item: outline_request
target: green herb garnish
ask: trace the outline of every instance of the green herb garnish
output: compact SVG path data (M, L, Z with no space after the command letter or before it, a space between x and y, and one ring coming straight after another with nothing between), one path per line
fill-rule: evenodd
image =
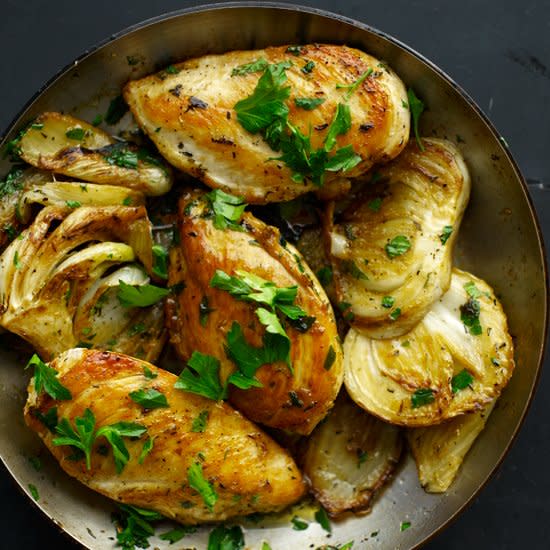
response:
M38 490L35 485L31 484L28 484L28 488L32 496L35 501L39 501L40 498Z
M72 395L69 389L64 386L59 382L57 371L42 361L38 355L34 354L26 365L25 369L34 366L34 387L36 392L39 393L43 390L51 397L56 400L68 400L72 399Z
M395 321L396 320L400 317L401 313L402 313L400 308L395 308L390 314L389 316L391 320Z
M332 532L331 524L327 513L324 507L320 507L316 512L314 516L316 521L319 523L324 530L330 533Z
M129 393L129 396L132 400L146 409L152 409L169 407L167 400L165 395L157 390L151 388L149 389L140 389Z
M243 230L238 223L242 216L247 205L242 197L234 196L217 189L205 195L214 215L214 227L221 230L229 229L238 230Z
M336 84L336 89L348 89L345 96L346 100L349 100L351 96L362 83L373 73L373 69L369 67L356 81L349 85L340 84Z
M411 113L413 126L413 130L418 146L421 151L424 151L424 146L420 137L419 130L418 126L420 117L425 108L424 104L416 95L413 89L409 88L407 92L408 101L407 105Z
M405 253L411 248L411 244L409 240L405 235L399 235L395 237L387 244L386 243L385 250L388 257L392 259Z
M193 421L191 431L197 433L203 433L205 430L207 425L209 414L209 410L202 410L199 414Z
M163 279L168 279L168 262L169 254L167 250L161 245L157 245L152 246L153 260L153 265L152 270L154 274Z
M377 212L380 210L383 200L380 196L368 202L368 206L373 212Z
M67 130L65 134L67 138L78 141L82 141L86 135L86 131L82 128L78 127L74 128L72 128L68 130Z
M219 525L210 532L207 550L242 550L245 545L245 541L242 529L239 526L227 527Z
M473 380L473 376L465 369L464 369L457 374L458 375L453 376L451 382L452 392L456 393L466 388L472 384Z
M325 102L325 98L297 98L293 99L296 106L297 107L308 111L313 110Z
M240 76L248 74L265 70L269 63L263 58L257 60L250 63L241 65L236 67L232 69L231 76Z
M203 471L202 464L198 462L194 462L187 470L187 477L190 487L196 490L201 496L205 504L211 513L213 510L214 506L218 499L218 495L213 486L204 476Z
M453 231L453 226L449 225L443 227L442 233L439 236L442 245L445 245L447 241L451 235Z
M159 535L159 539L167 541L171 544L173 544L184 538L186 535L191 534L196 532L197 528L193 526L178 527Z
M171 292L167 289L148 284L137 286L130 285L119 279L119 288L117 293L117 297L120 303L125 307L147 307L156 303L168 295Z
M316 274L317 277L322 286L325 287L329 285L332 281L333 275L332 268L329 266L324 266L317 271Z
M73 200L69 200L65 202L66 206L70 208L79 208L81 205L82 204L78 201Z
M128 106L121 95L119 95L111 101L106 114L105 113L104 119L107 124L112 125L116 124L125 115L128 110Z
M291 519L292 527L293 529L299 531L307 529L309 526L309 524L296 516L295 516Z
M194 351L191 357L187 363L187 367L181 373L174 386L174 388L203 396L215 400L221 400L224 396L224 389L221 385L219 378L220 361L214 357Z
M414 392L411 398L412 405L412 409L427 405L435 401L434 391L430 388L420 388Z
M395 298L391 296L384 296L381 303L382 307L387 308L392 308L395 302Z

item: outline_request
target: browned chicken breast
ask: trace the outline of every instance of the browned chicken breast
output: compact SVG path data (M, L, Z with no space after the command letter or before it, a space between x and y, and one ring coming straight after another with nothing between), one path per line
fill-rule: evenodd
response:
M327 242L331 257L338 300L346 309L344 314L355 329L372 338L393 338L408 332L423 318L433 303L445 293L450 285L453 247L470 192L470 180L468 170L460 153L454 144L444 139L422 139L424 151L415 143L410 143L402 155L380 170L364 188L364 192L343 212L335 225L329 212L327 227Z
M34 377L31 382L25 412L25 421L42 439L65 471L89 487L117 501L157 511L167 517L188 524L222 520L244 514L279 510L300 498L305 490L303 479L292 458L268 436L224 402L218 402L173 388L177 377L150 364L121 354L81 349L72 349L62 354L50 364L57 373L57 379L73 396L67 400L54 400L44 392L36 393ZM99 435L91 446L90 467L79 456L75 447L59 444L60 427L66 421L85 431L87 408L94 417L96 434L114 427L128 431L130 426L141 426L141 437L121 437L128 453L128 460L122 469L118 468L107 438ZM135 392L154 390L165 397L165 405L157 396L156 404L140 404ZM53 407L57 407L57 429L50 431L41 420ZM147 452L148 441L152 441L152 448Z
M357 158L354 164L336 163L326 166L325 179L327 187L348 188L342 176L353 178L365 172L374 164L386 161L398 155L408 141L410 120L405 89L399 78L385 65L363 52L344 46L318 44L298 47L274 47L253 51L237 51L187 60L159 73L128 84L123 94L139 125L155 143L165 158L176 167L197 177L209 185L244 197L250 204L289 200L314 188L315 176L311 174L319 165L320 150L326 149L331 154L350 145ZM307 168L298 172L285 160L272 160L282 148L273 144L273 131L281 119L286 135L292 134L291 126L299 131L304 139L298 138L292 153L299 152ZM329 137L333 120L344 114L349 107L349 124L340 125L333 145ZM271 75L259 84L271 67L282 63L285 69L279 80ZM263 91L255 96L253 105L236 105L252 95L258 85ZM243 126L243 111L254 117L253 128Z
M220 374L223 382L236 370L236 362L230 358L232 350L229 340L237 323L247 345L256 348L245 352L245 356L256 356L265 344L266 328L257 310L267 307L251 298L238 299L228 291L212 285L212 280L219 271L237 279L259 277L266 282L260 285L265 293L295 286L296 297L292 307L301 307L306 316L292 323L287 316L279 315L290 342L289 361L266 359L255 374L261 386L244 389L229 385L229 401L250 419L270 426L308 435L330 409L342 383L342 353L332 309L323 289L297 250L291 245L282 241L278 230L245 213L239 227L225 230L216 228L207 199L203 194L192 192L183 197L180 203L180 246L172 250L168 282L170 286L182 284L183 290L173 299L169 299L167 315L172 341L181 356L187 360L195 350L214 356L221 362Z

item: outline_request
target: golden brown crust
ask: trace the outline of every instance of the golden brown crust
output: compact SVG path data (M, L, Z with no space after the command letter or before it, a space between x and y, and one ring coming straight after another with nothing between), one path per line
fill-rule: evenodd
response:
M289 200L301 194L315 189L311 182L297 183L291 179L292 172L280 161L266 161L277 154L257 135L252 135L238 123L234 107L236 103L252 94L261 73L257 72L239 76L230 76L233 68L262 58L273 64L290 60L293 66L286 71L292 94L287 102L290 110L289 120L305 134L311 133L311 144L314 149L322 147L328 125L333 118L338 103L347 102L351 111L352 127L346 134L337 138L337 147L351 145L362 158L361 163L344 175L352 178L365 172L375 163L384 162L398 155L406 144L409 133L409 111L401 104L406 98L405 88L396 75L374 58L358 50L344 46L318 44L303 46L300 56L289 54L285 45L253 51L238 51L192 59L176 65L179 74L168 75L164 72L131 82L125 88L124 95L137 121L163 154L174 166L197 177L209 185L245 197L247 202L260 203ZM295 97L324 98L325 102L309 112L294 105ZM372 72L347 100L346 89L337 88L336 84L351 85L370 68ZM325 181L345 190L348 185L339 173L327 173ZM315 64L310 74L301 70L309 60ZM331 194L339 193L333 188Z
M37 432L66 472L91 488L117 501L158 511L167 517L189 524L225 519L247 513L279 510L297 500L304 494L305 487L300 473L290 456L270 438L228 405L175 389L176 376L145 362L121 354L83 349L73 349L58 357L51 365L59 371L59 381L72 392L73 399L69 401L55 401L43 393L37 395L31 384L25 411L25 419L30 428ZM100 437L93 446L91 469L87 470L84 461L71 460L74 449L66 446L54 446L52 441L55 436L36 418L36 412L46 413L53 406L57 406L58 418L68 418L73 425L75 417L82 416L88 407L95 414L96 428L122 421L139 423L147 428L147 436L154 438L153 448L141 465L137 461L146 437L135 441L124 438L131 457L121 473L117 475L111 451L105 456L99 453L104 440ZM188 483L187 470L195 462L201 462L204 476L213 486L219 497L212 512L207 509L202 498ZM169 407L146 411L129 397L129 393L142 388L152 388L166 395ZM192 431L192 423L203 410L208 414L205 432ZM143 366L148 367L157 378L149 379L144 376Z
M289 326L287 330L291 341L291 359L294 375L283 362L263 366L257 372L257 377L264 387L241 390L232 387L229 398L232 404L252 420L271 426L305 434L309 433L330 409L341 385L342 377L342 356L332 309L322 288L297 250L290 245L282 247L278 230L265 224L246 212L243 217L243 231L219 230L203 214L202 198L196 193L183 198L180 204L180 248L172 250L169 279L169 286L184 282L185 287L174 300L169 301L167 316L169 321L172 342L182 357L187 360L195 350L215 356L221 361L222 380L236 369L225 352L226 335L235 320L240 324L247 342L257 347L262 345L263 328L255 315L255 306L231 297L228 292L210 287L210 281L218 268L231 275L237 270L244 270L271 281L280 287L298 285L296 304L317 319L307 332L302 333ZM200 322L199 305L205 296L208 300L209 314L203 327ZM329 370L325 370L324 365L331 346L334 353L334 362ZM187 215L186 207L195 204Z

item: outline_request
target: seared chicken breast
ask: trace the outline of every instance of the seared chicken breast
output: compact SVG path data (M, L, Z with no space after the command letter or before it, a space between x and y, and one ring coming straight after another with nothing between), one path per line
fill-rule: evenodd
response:
M400 338L386 339L372 339L351 328L344 342L345 364L345 384L351 398L364 409L386 421L395 424L413 427L430 426L472 411L479 411L497 397L510 379L515 365L512 339L508 331L506 316L491 287L482 280L469 273L454 268L449 289L433 306L421 322L411 331Z
M445 140L423 138L423 150L415 143L410 143L404 152L390 164L381 168L334 224L331 213L327 217L327 244L330 251L338 300L346 306L345 316L356 330L372 338L393 338L404 334L414 327L450 286L453 247L470 192L470 177L462 156L454 144Z
M229 386L229 401L254 422L307 435L330 409L341 386L343 376L342 353L332 309L324 291L296 248L282 240L279 231L245 212L239 226L234 229L217 229L205 195L195 191L184 196L179 204L179 246L172 249L168 285L182 287L178 295L167 300L167 318L172 341L181 357L186 360L196 351L212 355L221 362L221 377L224 382L236 369L235 362L228 357L228 336L237 322L247 344L256 348L262 348L266 328L260 321L257 310L264 307L254 301L239 300L223 289L213 287L212 281L217 272L222 271L229 276L242 277L243 272L267 281L267 289L297 287L294 306L301 306L307 317L293 324L286 318L282 320L290 341L289 365L283 361L267 362L255 372L261 386L245 389Z
M325 187L348 188L342 176L352 178L364 173L374 164L387 161L398 155L408 141L410 121L405 88L399 78L385 65L366 53L344 46L318 44L296 47L281 46L252 51L235 51L220 55L210 55L184 61L156 74L127 84L123 94L137 122L154 142L164 157L176 167L199 178L208 185L244 197L249 203L264 203L289 200L315 188L310 178L301 181L284 160L270 160L279 155L259 133L252 133L241 125L236 104L252 95L267 65L284 63L286 78L283 87L290 87L290 93L277 109L288 113L288 122L310 140L311 151L302 148L311 165L316 151L324 148L331 121L335 118L340 104L350 108L350 128L336 138L336 149L350 146L360 158L355 166L349 169L335 166L325 174ZM267 105L271 101L269 92L258 99L257 106Z
M175 389L176 376L145 362L121 354L73 348L59 356L49 365L57 372L57 380L72 393L72 399L56 401L44 392L36 393L34 378L29 386L29 396L25 408L25 421L38 434L66 472L94 490L120 502L156 511L169 518L188 524L223 520L248 513L276 511L294 502L305 493L305 484L292 458L269 437L227 404ZM58 426L65 420L79 427L77 419L85 417L88 408L95 418L95 430L121 423L137 424L147 430L138 438L123 437L129 458L122 470L118 472L113 454L104 437L98 436L92 446L90 467L76 455L74 447L53 443L60 435L58 430L50 431L41 420L56 406ZM147 409L131 398L130 393L154 389L166 398L166 406ZM203 490L208 498L204 498L192 480L190 470L201 473ZM153 442L151 450L144 454L144 443L149 440ZM199 416L203 421L199 430L195 424ZM210 507L205 503L210 497ZM218 497L212 498L212 490Z

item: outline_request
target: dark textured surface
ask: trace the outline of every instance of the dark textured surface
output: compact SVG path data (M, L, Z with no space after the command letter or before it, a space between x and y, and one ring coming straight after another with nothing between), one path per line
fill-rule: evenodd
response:
M333 11L363 21L400 39L437 64L465 89L489 116L508 143L531 186L532 194L548 241L550 237L550 84L550 1L530 1L464 0L460 2L399 0L375 3L362 0L309 2L302 0L302 4ZM0 41L2 80L0 91L0 131L5 130L12 117L48 78L94 44L127 26L168 11L198 5L196 1L95 0L89 3L59 0L1 0L0 5ZM524 426L514 446L496 475L468 510L449 528L426 546L431 550L474 548L492 549L549 548L550 524L546 518L550 477L547 460L550 450L550 416L545 395L550 391L550 375L543 371L539 388ZM1 466L0 469L2 548L36 549L41 548L71 549L77 547L43 519L19 491Z

